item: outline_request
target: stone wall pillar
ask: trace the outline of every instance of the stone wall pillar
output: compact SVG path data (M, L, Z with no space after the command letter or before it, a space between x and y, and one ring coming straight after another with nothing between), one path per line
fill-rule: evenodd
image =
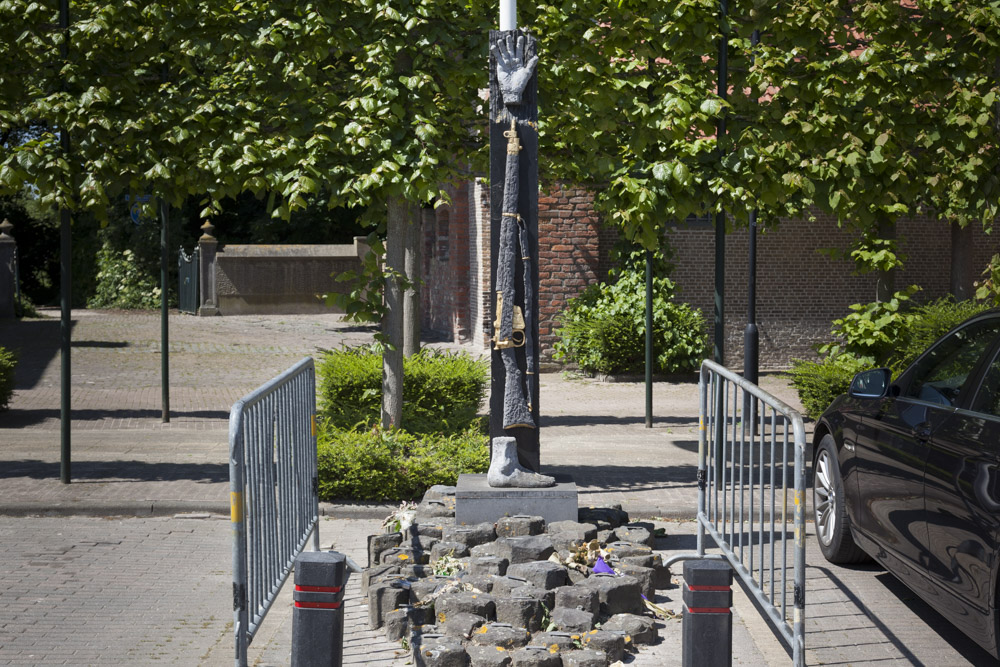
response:
M216 287L217 251L218 241L212 234L215 227L206 221L202 226L203 234L199 239L199 294L200 305L198 312L198 316L212 316L220 314Z
M0 225L0 318L15 318L15 294L16 290L15 279L15 269L14 264L16 245L14 238L10 234L13 226L6 218Z

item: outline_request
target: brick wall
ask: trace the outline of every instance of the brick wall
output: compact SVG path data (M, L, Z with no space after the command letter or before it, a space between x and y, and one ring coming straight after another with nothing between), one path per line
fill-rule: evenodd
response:
M875 275L854 275L854 262L821 254L817 248L848 249L855 234L828 216L816 214L816 221L788 220L759 232L757 244L757 292L756 311L760 340L761 368L785 368L792 359L812 357L814 344L828 338L831 320L849 312L849 305L874 300L876 283ZM489 189L477 180L455 190L452 206L437 209L438 222L447 213L447 259L439 230L432 250L438 253L428 266L434 269L425 280L425 326L441 335L486 347L490 336ZM550 363L557 316L568 300L589 285L606 278L617 233L603 227L593 208L593 194L581 189L554 184L539 196L539 331L543 364ZM934 299L950 292L951 229L940 221L925 216L898 222L897 237L908 262L896 278L897 289L913 283L923 286L919 299ZM712 333L714 316L714 230L709 224L671 227L665 235L673 250L674 278L679 287L678 298L701 309ZM726 236L726 365L742 367L743 334L747 319L747 229L737 229ZM973 232L973 263L976 275L994 253L1000 252L1000 241L975 228ZM442 285L428 288L438 278Z
M447 189L451 203L436 208L423 210L422 229L424 244L422 249L424 282L421 291L422 326L449 340L464 342L472 339L472 322L470 318L470 295L475 293L469 278L471 274L470 237L476 230L470 223L469 182L462 182Z

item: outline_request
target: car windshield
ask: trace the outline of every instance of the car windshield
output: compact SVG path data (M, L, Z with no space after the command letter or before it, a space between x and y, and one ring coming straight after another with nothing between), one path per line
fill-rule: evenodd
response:
M955 405L969 376L975 368L978 361L1000 333L1000 319L993 318L975 322L952 333L918 361L912 371L911 378L903 395L920 400L948 406Z

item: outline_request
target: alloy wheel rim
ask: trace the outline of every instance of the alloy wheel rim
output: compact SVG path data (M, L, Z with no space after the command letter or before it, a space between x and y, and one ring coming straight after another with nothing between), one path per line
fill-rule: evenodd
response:
M827 546L832 542L835 533L837 520L835 511L836 501L836 493L834 485L833 470L834 463L828 451L824 449L819 454L814 475L813 498L815 523L818 537L822 543Z

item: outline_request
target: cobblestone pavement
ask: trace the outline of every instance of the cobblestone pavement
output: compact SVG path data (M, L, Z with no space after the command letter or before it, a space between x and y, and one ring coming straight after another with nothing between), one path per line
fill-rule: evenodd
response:
M74 311L73 384L73 484L59 484L59 327L56 312L40 320L0 323L0 345L19 349L21 357L12 409L0 414L0 664L139 664L232 665L230 529L224 515L228 513L227 419L230 406L248 392L316 349L369 342L372 330L348 326L336 316L258 316L202 318L170 314L171 422L160 422L159 313ZM696 504L697 386L692 382L655 383L653 429L644 428L643 383L606 383L550 372L542 375L542 459L545 470L574 474L584 505L618 501L635 516L690 517ZM809 541L807 597L808 664L986 665L990 658L882 570L870 565L844 569L825 563ZM364 560L365 536L377 531L386 506L324 505L321 542ZM747 600L736 595L735 665L786 665L789 659ZM355 580L348 592L345 664L404 665L397 646L368 631ZM286 586L251 647L254 665L287 665L291 634L290 592ZM635 665L679 665L680 622L665 622L662 643L634 659ZM659 544L666 552L694 549L692 522L666 522L670 538ZM764 375L761 386L797 408L794 393L780 376ZM660 603L679 611L679 590L662 594Z

